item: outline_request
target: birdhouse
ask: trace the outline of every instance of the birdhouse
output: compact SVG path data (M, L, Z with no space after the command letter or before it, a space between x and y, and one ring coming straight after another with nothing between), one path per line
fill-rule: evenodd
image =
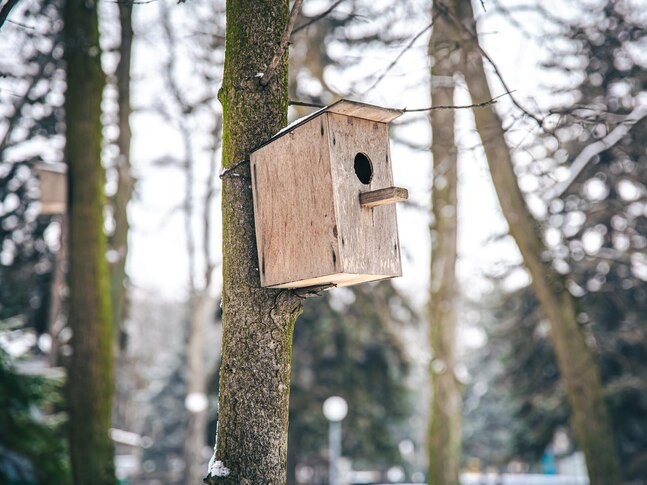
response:
M389 146L388 123L402 114L399 110L388 109L345 100L341 100L289 126L251 153L250 158L260 278L262 287L283 288L302 288L316 286L344 286L401 276L401 262L395 203L407 199L407 190L393 186L392 163Z
M66 211L67 191L67 168L65 164L55 163L40 163L35 166L34 170L40 182L40 192L41 214L61 214Z

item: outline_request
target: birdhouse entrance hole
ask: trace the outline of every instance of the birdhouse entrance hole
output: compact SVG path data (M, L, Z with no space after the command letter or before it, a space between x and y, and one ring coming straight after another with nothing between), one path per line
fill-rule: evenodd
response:
M359 152L361 153L357 153L354 159L354 169L357 176L360 181L364 184L368 185L371 181L373 174L373 168L372 164L370 160L366 154Z

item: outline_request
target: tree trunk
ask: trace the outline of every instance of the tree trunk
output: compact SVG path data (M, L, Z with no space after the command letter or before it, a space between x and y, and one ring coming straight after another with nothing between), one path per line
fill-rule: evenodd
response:
M101 103L105 77L101 67L101 54L99 42L97 3L79 0L66 0L64 12L65 57L67 69L67 89L65 102L66 122L66 142L65 155L69 168L69 325L73 332L72 343L73 352L68 372L68 396L70 448L74 484L114 484L113 446L108 433L110 425L113 390L113 338L109 296L110 292L103 218L104 202L104 173L101 163Z
M129 120L131 112L130 95L131 73L131 57L133 41L132 16L133 2L118 2L120 20L121 34L119 50L120 56L116 71L116 84L118 95L118 112L119 134L117 141L119 156L116 166L117 170L117 190L112 201L115 229L110 240L111 249L115 255L111 263L111 277L112 311L115 329L119 329L119 348L126 348L126 337L123 326L127 310L126 263L128 251L128 243L129 223L127 209L133 193L134 183L131 173L130 153L131 137L131 130Z
M551 337L572 413L572 424L578 444L585 454L591 485L608 485L620 483L613 435L605 401L597 362L577 324L575 301L566 288L563 277L556 272L544 255L548 253L544 243L540 227L529 211L518 185L509 148L506 142L501 120L492 105L474 110L476 126L482 140L494 186L511 234L520 250L526 266L532 277L532 286L543 311L550 323ZM466 51L462 67L466 82L473 101L478 102L492 98L484 69L482 55L478 48L473 12L470 2L461 2L462 10L457 17L462 20Z
M460 430L462 409L460 387L454 373L455 361L456 301L457 220L457 152L454 136L454 110L436 110L431 112L433 169L431 240L432 245L429 313L430 339L432 358L430 369L432 396L428 434L428 484L433 485L458 485L461 450ZM432 14L436 18L430 40L429 49L431 68L431 93L432 105L452 105L454 96L453 76L456 68L451 55L454 50L455 32L444 18L433 9Z
M288 410L292 335L295 322L302 309L301 300L288 291L262 289L260 285L255 239L250 173L248 162L237 169L238 176L224 176L222 192L223 244L223 347L220 377L220 396L216 459L209 483L247 484L286 483ZM287 124L287 52L284 53L277 71L267 86L261 87L257 73L265 71L276 51L288 19L288 0L227 0L226 53L223 84L219 96L223 109L223 165L225 169L242 160L248 160L250 151Z
M60 225L59 247L54 257L53 274L52 283L50 289L50 303L48 313L48 332L51 337L51 347L48 354L48 364L53 367L59 365L60 332L64 326L63 312L64 294L67 287L66 282L67 244L67 234L68 230L66 213L56 217Z
M205 344L208 324L215 318L216 304L209 291L210 285L202 290L194 290L190 304L191 312L188 333L187 355L188 361L188 373L187 394L190 395L207 397L209 370L206 365ZM184 447L184 454L186 469L186 478L185 483L189 485L201 483L202 479L205 475L203 450L207 445L208 408L189 410L189 422Z

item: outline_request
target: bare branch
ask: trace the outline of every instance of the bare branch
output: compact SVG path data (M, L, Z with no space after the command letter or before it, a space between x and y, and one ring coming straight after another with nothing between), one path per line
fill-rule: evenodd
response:
M267 86L273 77L287 48L291 34L302 4L303 0L295 0L287 23L286 28L282 35L278 49L260 80L260 84L263 86Z
M3 25L7 19L12 9L16 6L19 1L20 0L7 0L7 1L0 9L0 27L1 29Z
M108 2L111 3L115 3L125 5L141 5L150 4L155 2L158 0L112 0ZM182 2L177 2L180 3L184 3Z
M289 100L288 104L291 106L299 106L317 108L323 108L326 106L324 105L314 103L306 102L305 102L294 100Z
M467 33L480 53L488 62L492 67L503 87L510 96L512 103L527 116L535 121L541 129L543 129L544 119L539 118L524 107L517 101L515 97L511 95L512 91L508 86L497 65L480 44L477 33L463 24L449 8L442 2L438 1L437 3L437 7L440 12L448 18L461 30Z
M405 53L410 49L411 49L416 41L433 26L434 18L432 17L431 21L428 25L412 38L409 42L405 47L376 80L371 86L362 93L362 96L366 94L377 86L395 66Z
M451 109L468 109L485 107L496 103L499 98L512 95L510 90L489 100L483 102L466 105L442 105L419 108L386 108L400 111L403 113L409 113L424 112L436 110ZM325 108L326 106L319 104L289 100L289 105L296 106L302 106L316 108ZM244 162L244 161L236 163L236 165L227 171L231 170Z
M585 147L573 161L570 168L570 177L549 192L548 197L553 198L561 197L571 186L595 156L617 144L623 137L627 135L636 124L647 117L647 106L640 105L627 115L624 120L603 138Z
M320 20L325 17L329 14L340 4L345 0L338 0L329 7L329 8L320 14L310 19L303 24L295 28L292 33L296 33L304 29Z
M235 172L235 170L244 164L249 162L249 160L245 159L237 162L230 167L221 171L218 178L223 179L229 177L244 177L240 174Z
M409 109L405 108L401 110L403 113L422 112L435 110L450 109L465 109L480 108L485 107L489 105L496 104L498 99L505 96L511 96L511 91L508 91L487 101L482 102L468 105L443 105L433 106L422 108Z

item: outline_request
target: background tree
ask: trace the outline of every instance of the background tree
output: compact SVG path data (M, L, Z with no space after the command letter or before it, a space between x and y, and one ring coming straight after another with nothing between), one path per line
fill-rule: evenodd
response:
M576 303L566 289L564 278L542 256L546 250L539 225L529 211L518 184L501 120L493 107L478 110L474 110L475 123L482 140L494 186L511 234L518 246L531 277L533 289L550 324L550 332L566 391L572 411L572 425L587 462L591 483L613 483L618 481L618 466L610 419L607 411L597 363L580 330L577 321ZM483 65L483 53L479 47L472 8L470 2L464 2L456 12L444 6L443 14L450 18L465 40L465 53L461 68L472 99L492 99L491 93Z
M68 370L68 388L67 401L70 420L70 450L74 482L79 484L94 483L114 484L113 446L108 432L111 422L113 387L113 340L108 267L106 256L107 244L104 232L104 172L101 162L101 101L106 79L101 67L101 49L99 43L97 4L69 0L65 2L64 19L65 54L67 87L65 102L66 135L65 158L68 165L69 241L69 324L72 331L72 354Z
M635 480L645 475L646 442L639 423L644 421L645 409L637 397L644 388L645 342L639 336L645 302L645 277L642 271L643 232L644 216L636 207L643 204L645 175L641 140L644 135L645 121L630 115L641 103L644 81L644 60L628 53L644 39L645 19L631 11L624 2L602 2L591 4L587 15L577 18L573 25L564 24L548 45L550 54L545 66L550 70L577 82L552 84L547 88L560 94L554 104L547 106L556 118L555 130L529 143L525 164L518 164L520 177L537 180L535 195L546 196L545 235L553 264L567 274L566 285L578 305L577 321L599 362L606 401L610 411L624 479ZM536 300L525 290L515 293L520 302L503 304L499 314L511 324L493 330L489 353L507 356L498 380L508 388L516 403L513 449L523 456L535 459L541 454L558 428L567 424L568 409L553 350L539 314ZM600 145L619 127L628 130L611 145ZM553 174L568 167L572 175L556 185ZM603 148L582 164L575 162L597 145ZM506 352L500 347L503 339L508 341ZM529 346L528 334L533 336Z
M431 111L430 117L432 132L433 177L432 182L432 211L430 228L431 251L430 289L428 310L431 356L430 371L432 393L427 447L429 464L427 479L429 484L458 484L461 458L461 386L455 374L456 356L455 343L458 319L456 277L458 212L457 188L458 184L458 160L454 129L455 119L453 109ZM448 106L454 105L455 46L460 39L450 20L439 14L436 9L432 9L433 28L429 43L429 56L431 67L431 105Z

